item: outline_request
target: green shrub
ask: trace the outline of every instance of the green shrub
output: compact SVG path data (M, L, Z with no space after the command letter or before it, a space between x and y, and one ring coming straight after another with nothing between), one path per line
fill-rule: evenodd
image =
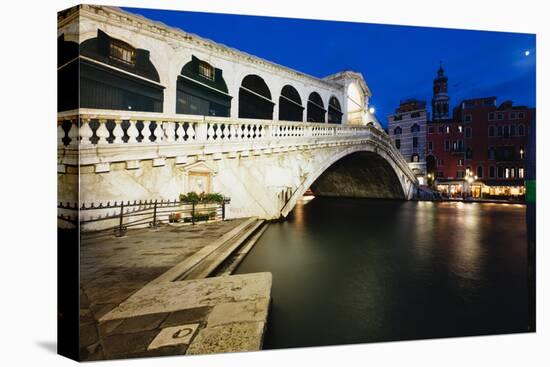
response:
M223 203L224 199L223 195L219 193L202 193L198 194L195 192L190 192L186 194L180 194L179 198L181 202L196 203L194 204L201 203Z
M193 221L197 222L202 221L206 221L210 219L215 219L216 215L216 211L211 211L213 212L202 213L204 212L199 212L195 213L193 217L186 217L184 218L184 222L189 223Z

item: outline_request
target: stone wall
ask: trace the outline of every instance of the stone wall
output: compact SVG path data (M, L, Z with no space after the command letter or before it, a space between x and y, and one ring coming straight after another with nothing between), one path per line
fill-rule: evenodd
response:
M112 163L109 172L99 173L94 172L93 166L82 166L80 174L80 202L84 204L157 199L174 200L182 193L189 191L189 176L198 171L209 173L212 178L211 192L219 192L232 199L226 210L226 217L233 218L256 216L266 219L275 219L290 212L298 199L311 184L314 192L321 195L381 198L411 198L413 183L400 172L393 160L386 161L387 154L373 145L365 144L344 145L307 150L293 150L272 154L226 157L219 159L209 156L202 159L192 158L186 164L178 164L174 158L166 158L161 166L153 166L153 160L141 160L137 167L128 170L125 163ZM60 173L60 195L63 200L73 196L72 182L76 177ZM72 180L67 186L62 183L67 180Z

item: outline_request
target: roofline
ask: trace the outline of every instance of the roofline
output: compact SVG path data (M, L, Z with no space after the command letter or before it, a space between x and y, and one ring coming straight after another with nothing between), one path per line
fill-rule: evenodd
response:
M131 20L127 23L134 26L138 23L148 25L144 29L147 31L183 40L189 42L193 42L203 46L206 44L215 50L215 51L229 53L245 61L251 62L261 63L273 68L279 69L296 76L315 81L327 87L341 89L339 84L333 83L326 79L313 76L256 56L226 45L211 40L192 33L189 33L179 28L167 25L163 22L152 20L141 15L132 13L124 10L118 7L97 5L82 4L75 7L77 11L68 13L65 19L58 18L58 29L65 24L66 19L70 19L77 14L83 11L89 13L101 16L106 16L109 21L114 19L106 14L100 14L100 12L111 13L115 13L120 17L124 17Z
M356 79L359 83L365 94L369 97L371 97L372 93L365 80L361 72L350 70L344 70L324 77L323 80L328 81L332 80L336 80L340 78L345 78L347 77L352 79Z

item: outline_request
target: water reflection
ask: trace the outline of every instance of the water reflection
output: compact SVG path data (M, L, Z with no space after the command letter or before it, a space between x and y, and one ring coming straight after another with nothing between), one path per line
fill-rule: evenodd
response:
M307 204L301 202L286 222L271 224L258 243L238 269L238 273L269 271L273 273L272 306L264 347L269 348L306 346L526 331L527 318L526 245L525 206L452 202L444 203L316 198Z

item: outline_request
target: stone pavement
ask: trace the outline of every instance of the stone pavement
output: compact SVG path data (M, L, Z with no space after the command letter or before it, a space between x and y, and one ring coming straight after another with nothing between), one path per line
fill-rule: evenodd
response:
M88 360L122 357L139 356L143 354L125 352L150 343L157 334L159 329L182 323L198 323L197 329L203 327L205 319L215 307L213 304L188 308L184 312L180 310L162 312L155 315L144 315L126 320L118 320L99 325L98 321L125 300L156 278L245 222L244 219L207 223L194 226L177 226L165 225L153 230L147 228L129 230L126 236L118 238L110 234L83 233L81 238L80 257L81 278L80 283L80 331L81 359ZM145 355L183 354L182 344L174 346L164 346L147 351ZM194 329L192 336L197 335ZM185 330L182 335L190 332Z
M268 314L272 281L270 272L249 274L170 282L159 284L149 284L134 294L100 320L98 329L104 349L103 353L106 358L122 358L248 351L260 350Z

